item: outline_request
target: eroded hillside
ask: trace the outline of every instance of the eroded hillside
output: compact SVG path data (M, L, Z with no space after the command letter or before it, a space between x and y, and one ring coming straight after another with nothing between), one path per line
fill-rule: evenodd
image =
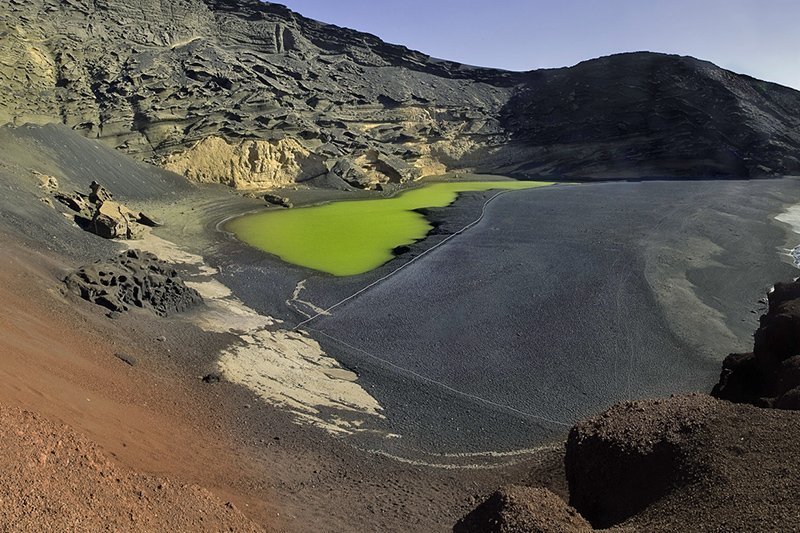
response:
M309 20L277 4L264 4L254 0L139 0L9 0L0 14L0 81L6 89L0 96L0 123L61 122L89 136L202 182L221 182L244 188L281 186L309 180L323 185L368 187L457 170L504 172L521 177L609 178L639 176L751 176L794 173L800 168L800 92L738 75L690 58L652 54L626 54L583 63L574 68L517 73L459 65L382 42L378 37Z

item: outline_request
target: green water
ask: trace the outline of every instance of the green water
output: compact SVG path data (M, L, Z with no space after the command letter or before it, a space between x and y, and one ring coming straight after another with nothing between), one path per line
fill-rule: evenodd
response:
M443 207L452 203L460 192L496 189L524 189L551 185L543 182L491 181L487 182L449 182L437 183L404 192L392 198L333 202L325 205L285 210L275 210L244 216L233 220L225 226L243 242L279 257L285 261L338 276L348 276L367 272L393 259L393 249L402 245L408 245L426 236L432 227L422 215L413 211L420 208Z

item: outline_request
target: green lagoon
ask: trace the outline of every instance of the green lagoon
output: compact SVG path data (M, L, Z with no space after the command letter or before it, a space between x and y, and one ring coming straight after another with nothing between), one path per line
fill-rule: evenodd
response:
M460 192L500 189L526 189L552 185L544 182L500 181L476 181L472 182L440 182L409 190L390 198L340 201L317 206L283 210L273 210L244 216L230 221L225 227L240 240L252 246L277 256L285 261L338 276L349 276L367 272L391 260L396 247L410 244L426 236L432 227L423 215L414 211L421 208L444 207L452 203Z

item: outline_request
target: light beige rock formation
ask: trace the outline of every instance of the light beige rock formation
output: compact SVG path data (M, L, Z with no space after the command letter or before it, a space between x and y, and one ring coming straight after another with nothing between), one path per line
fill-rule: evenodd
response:
M270 188L288 185L315 177L327 172L319 156L313 154L294 139L285 139L276 141L248 140L237 143L231 143L220 137L212 136L198 142L190 149L185 152L167 157L164 162L165 168L184 175L191 179L203 183L221 183L244 189Z

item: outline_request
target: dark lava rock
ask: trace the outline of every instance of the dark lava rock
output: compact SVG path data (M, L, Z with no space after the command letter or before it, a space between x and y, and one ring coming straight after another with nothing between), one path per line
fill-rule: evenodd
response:
M114 354L120 360L131 366L135 366L137 363L137 359L129 354L123 352L119 352Z
M98 262L83 267L66 277L64 281L70 290L87 300L105 307L113 312L126 312L133 308L146 309L160 316L166 316L188 310L202 303L202 298L194 289L188 288L173 267L152 254L133 250L129 250L110 260Z
M508 486L500 489L494 493L483 503L457 523L453 529L453 533L580 533L593 531L591 525L559 497L547 489L516 486Z
M733 531L795 531L800 520L800 506L795 495L800 488L800 456L797 452L797 443L800 438L800 412L772 410L721 401L705 395L690 395L661 400L627 402L613 407L602 414L577 424L569 435L565 460L571 503L596 529L617 525L624 531L687 531L710 532Z
M294 207L292 203L288 198L277 195L271 194L265 194L263 197L265 201L269 204L288 208Z
M698 478L703 468L703 458L689 453L705 435L704 430L707 418L715 409L716 401L707 396L688 396L663 400L650 400L618 404L601 415L579 422L571 431L567 441L565 465L570 494L570 502L594 527L603 528L617 524L634 515L673 490Z
M218 372L211 372L202 377L202 381L206 383L218 383L222 381L222 375Z
M396 256L400 256L407 253L411 251L411 247L407 245L402 245L395 247L392 251L393 255Z
M729 355L724 361L719 381L712 390L712 395L718 398L739 403L748 403L764 407L775 407L781 409L798 409L797 390L800 385L800 282L778 283L768 297L768 310L760 319L760 326L754 336L754 350L750 353Z
M214 136L237 144L243 139L285 139L298 142L317 161L331 161L328 181L358 187L412 180L426 174L465 169L528 176L555 176L567 179L645 176L753 176L788 174L800 172L799 92L789 88L739 75L695 58L649 53L623 54L587 61L569 68L514 72L457 64L387 43L374 36L310 20L278 4L249 0L127 1L41 0L4 2L4 26L15 31L0 31L1 120L20 124L50 119L148 160L163 162ZM264 169L260 154L244 150L235 160L254 170ZM210 177L223 183L235 182L230 174Z

